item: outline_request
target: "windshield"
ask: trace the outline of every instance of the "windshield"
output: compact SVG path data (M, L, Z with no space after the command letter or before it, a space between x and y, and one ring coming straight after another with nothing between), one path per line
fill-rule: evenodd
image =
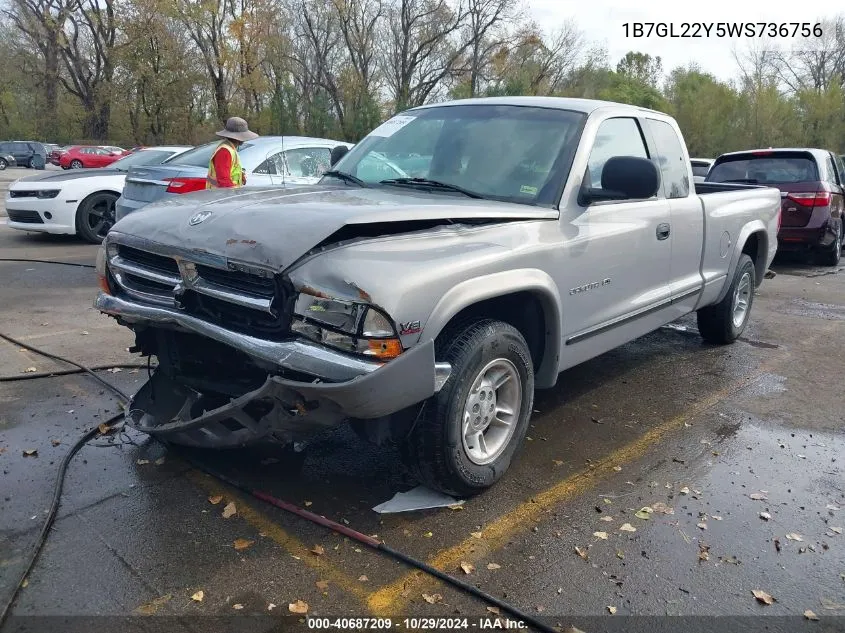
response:
M710 168L710 164L701 162L692 162L692 167L693 175L697 177L706 177L708 173Z
M553 207L564 183L577 146L585 115L568 110L506 105L450 105L413 110L390 119L352 148L334 169L359 178L366 185L392 187L397 185L384 182L399 179L425 179L456 187L484 198ZM462 195L445 187L434 189L422 182L410 182L405 185L452 195Z
M150 165L159 164L176 153L174 150L143 150L129 155L112 163L111 168L117 169L123 171L128 171L130 167L142 165Z
M819 179L815 161L811 155L803 153L768 153L759 155L748 155L744 154L729 157L714 165L707 178L708 182L749 182L755 184L780 184L817 181Z

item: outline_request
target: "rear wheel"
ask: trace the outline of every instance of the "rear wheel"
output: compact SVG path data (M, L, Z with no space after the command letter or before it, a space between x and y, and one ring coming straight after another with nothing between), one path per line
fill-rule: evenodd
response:
M76 223L78 235L88 242L98 244L102 242L104 237L115 221L115 202L119 196L108 192L100 192L90 196L81 203L77 212Z
M83 168L83 164L80 160L76 159L74 159L70 164L70 168L73 169L78 169Z
M445 332L437 340L437 360L451 363L452 374L439 392L426 402L419 421L411 432L403 452L419 479L431 488L453 495L466 496L478 493L491 486L502 477L523 441L533 407L534 389L534 373L529 349L521 333L509 324L489 319L477 319Z
M836 235L832 246L821 253L819 258L821 263L828 266L836 266L840 263L842 252L843 230L842 223L841 220L837 227Z
M708 342L720 344L726 344L731 343L741 336L748 322L756 286L754 265L750 257L743 253L740 257L731 285L726 295L719 303L699 309L697 313L698 328L702 337Z

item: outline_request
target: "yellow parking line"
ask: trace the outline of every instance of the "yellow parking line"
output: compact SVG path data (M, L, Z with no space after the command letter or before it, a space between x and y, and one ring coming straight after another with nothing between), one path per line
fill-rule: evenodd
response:
M587 490L597 482L614 474L613 467L639 459L669 432L681 427L684 422L712 407L752 383L774 365L781 362L790 355L785 351L782 356L762 364L749 375L717 391L691 407L685 412L651 429L639 438L611 453L588 469L581 471L534 495L527 501L482 528L482 539L471 537L456 545L441 551L428 561L430 565L442 571L455 570L462 561L476 562L505 545L517 531L524 528L550 508ZM368 597L367 606L376 617L383 617L401 613L407 596L413 594L418 595L422 589L439 581L418 572L411 572L394 582L382 587Z
M237 516L282 547L290 554L299 557L303 563L318 572L323 580L353 596L365 605L370 592L362 586L360 582L344 573L331 564L329 555L319 556L309 553L309 547L277 525L273 520L247 503L245 499L217 480L199 471L191 470L185 475L188 479L211 495L222 495L226 500L235 502L237 509Z

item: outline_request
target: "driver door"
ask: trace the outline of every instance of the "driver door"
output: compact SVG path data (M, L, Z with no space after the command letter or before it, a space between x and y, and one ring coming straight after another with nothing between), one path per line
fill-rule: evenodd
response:
M566 239L559 275L559 288L566 301L564 343L567 350L567 367L651 331L669 320L664 316L669 312L671 259L670 206L661 189L657 195L647 200L604 200L574 209L570 204L562 226ZM639 120L631 117L607 118L596 127L581 185L601 190L603 165L613 156L633 156L652 159ZM589 130L585 130L584 139L590 144Z

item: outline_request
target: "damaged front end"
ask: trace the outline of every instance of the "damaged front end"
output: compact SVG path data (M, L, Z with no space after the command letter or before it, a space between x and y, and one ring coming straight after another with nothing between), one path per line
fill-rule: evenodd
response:
M286 442L301 440L351 419L385 419L427 399L442 387L452 369L447 364L435 363L433 341L403 349L391 319L361 296L353 299L331 297L312 288L294 288L287 279L270 270L197 251L186 252L138 238L111 233L98 258L99 291L94 306L136 332L136 351L158 358L158 367L131 401L126 419L130 426L180 445L220 448L240 446L270 439Z

